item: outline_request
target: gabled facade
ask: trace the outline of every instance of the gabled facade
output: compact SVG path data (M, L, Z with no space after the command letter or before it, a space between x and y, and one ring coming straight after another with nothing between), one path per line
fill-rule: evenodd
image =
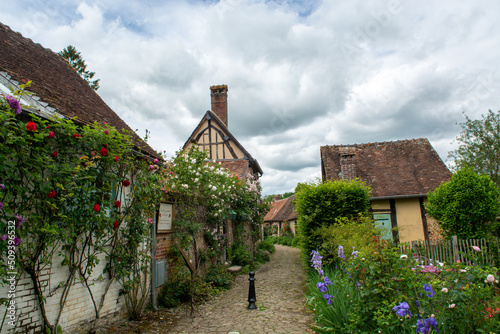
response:
M321 147L321 164L322 180L352 179L357 178L365 182L370 186L372 191L371 204L375 219L378 224L388 228L386 238L401 242L417 240L430 240L440 238L439 225L426 215L424 204L427 198L428 192L436 189L441 183L449 180L451 173L426 138L376 143L325 146ZM392 236L389 230L396 227L398 231L393 231Z
M263 174L262 170L259 164L237 140L228 129L227 85L210 86L211 94L211 102L212 110L207 111L196 128L183 146L183 150L189 149L192 145L196 144L200 150L207 150L209 155L209 159L220 163L227 169L243 178L250 175L257 179Z
M264 224L275 225L278 227L278 235L281 235L281 230L283 226L283 223L288 223L294 235L297 232L295 231L298 215L294 208L293 203L297 196L293 195L289 197L284 199L274 199L272 203L270 209L264 218Z

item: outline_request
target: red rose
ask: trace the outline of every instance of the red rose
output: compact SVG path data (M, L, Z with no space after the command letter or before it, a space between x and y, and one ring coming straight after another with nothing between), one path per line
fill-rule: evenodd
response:
M52 198L56 197L57 193L54 189L53 191L49 192L47 196L49 197L47 198Z
M109 133L108 130L106 130L103 132L107 135Z
M51 131L48 136L48 138L50 138L54 137L55 134L54 131Z
M121 202L119 201L115 201L114 203L114 207L117 208L119 208L121 206Z
M105 148L103 148L99 151L102 156L106 156L108 155L108 151L107 148L103 147Z
M126 180L123 180L122 183L124 187L126 187L130 186L130 181Z
M75 135L74 133L72 137L76 139L76 138L80 138L82 136L79 134L75 133Z
M28 131L32 131L35 132L37 130L36 123L29 121L27 125L26 124L26 128Z
M93 209L93 210L97 212L101 209L100 208L99 204L94 204Z
M119 156L117 155L115 155L114 160L115 162L119 160Z
M115 229L119 226L119 222L117 221L116 220L113 224L113 225Z
M54 159L57 155L57 152L55 151L51 153L51 155Z

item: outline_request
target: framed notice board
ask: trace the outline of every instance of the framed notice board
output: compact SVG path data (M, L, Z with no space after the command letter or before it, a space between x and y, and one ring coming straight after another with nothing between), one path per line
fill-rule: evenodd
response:
M162 202L160 205L158 212L157 219L157 232L161 233L172 232L173 232L174 212L174 203Z

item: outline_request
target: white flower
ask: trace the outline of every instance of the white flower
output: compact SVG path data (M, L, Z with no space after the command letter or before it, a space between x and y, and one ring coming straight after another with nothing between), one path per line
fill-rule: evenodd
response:
M485 282L487 282L491 283L495 282L495 278L494 276L490 274L491 275L488 275Z
M450 304L449 306L450 310L451 308L455 308L456 305L454 304Z
M406 259L409 257L405 254L402 254L400 257L400 259Z
M448 289L447 288L443 288L441 291L441 292L448 293Z

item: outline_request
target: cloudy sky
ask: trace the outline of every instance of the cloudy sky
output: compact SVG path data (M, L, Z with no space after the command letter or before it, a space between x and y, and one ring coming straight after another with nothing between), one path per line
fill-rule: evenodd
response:
M210 0L120 0L45 0L0 0L0 21L45 47L57 52L71 44L81 52L90 69L101 79L98 94L142 137L147 129L151 132L149 143L155 149L171 156L182 146L210 106L210 85L228 84L229 129L260 164L264 172L262 182L264 194L291 192L298 182L310 181L320 176L320 146L387 141L427 137L443 160L456 146L455 137L461 132L457 122L463 122L465 113L472 118L478 118L489 109L500 110L500 2L494 0L458 1L389 1Z

